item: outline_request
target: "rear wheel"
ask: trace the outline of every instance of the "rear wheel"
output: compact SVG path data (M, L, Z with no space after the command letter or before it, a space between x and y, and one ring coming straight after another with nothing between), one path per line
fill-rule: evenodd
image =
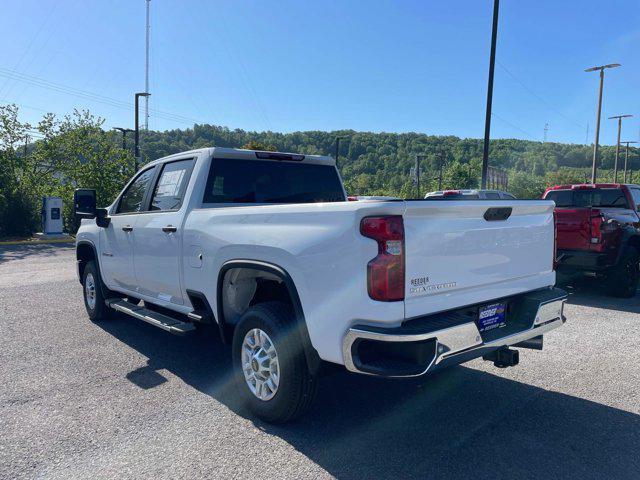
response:
M317 380L309 371L299 336L295 329L295 317L290 306L280 302L266 302L249 308L242 316L234 331L233 350L234 377L241 400L258 418L271 423L282 423L293 420L303 414L310 406L315 396L317 388Z
M628 298L632 297L636 294L640 278L640 257L637 250L631 247L627 247L623 253L619 263L607 274L607 289L609 294L617 297Z
M108 308L105 304L104 298L102 292L102 286L101 279L94 261L89 261L85 267L83 273L83 294L86 311L93 322L107 319L110 313Z

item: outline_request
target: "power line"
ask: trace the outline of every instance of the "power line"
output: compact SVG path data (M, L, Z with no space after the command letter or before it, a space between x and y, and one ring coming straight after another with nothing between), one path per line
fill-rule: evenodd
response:
M496 63L509 75L518 83L528 92L557 114L573 124L581 128L584 126L567 116L562 112L547 101L542 97L536 93L517 77L506 67L500 61L496 60Z
M30 42L27 47L23 52L19 59L15 64L14 68L19 68L25 58L28 54L45 26L49 21L52 15L56 9L58 5L57 3L54 3L44 20L40 25L35 34L31 36ZM4 91L5 87L7 87L10 79L6 79L0 87L0 93ZM11 85L9 87L2 97L2 101L7 96L11 89Z
M493 112L492 111L491 115L499 120L524 134L533 140L534 136L533 135L514 124L501 117Z
M0 76L5 77L35 86L84 99L118 108L133 110L133 106L127 102L91 92L74 88L63 84L53 82L37 77L20 73L9 69L0 67ZM178 114L152 109L150 109L158 118L191 125L195 123L205 123L198 120Z

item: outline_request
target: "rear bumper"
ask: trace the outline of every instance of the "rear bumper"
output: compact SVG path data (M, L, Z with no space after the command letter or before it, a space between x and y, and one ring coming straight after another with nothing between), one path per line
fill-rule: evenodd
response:
M557 254L557 270L561 272L568 272L591 271L596 272L605 270L616 264L617 257L608 252L603 253L577 250L559 250Z
M346 368L353 372L392 377L410 377L422 375L443 367L464 362L481 356L501 347L513 345L541 335L562 325L566 321L562 311L567 293L554 287L495 301L503 301L508 304L507 327L480 333L475 322L480 304L407 321L402 326L390 329L363 325L357 325L349 329L343 340L343 354Z

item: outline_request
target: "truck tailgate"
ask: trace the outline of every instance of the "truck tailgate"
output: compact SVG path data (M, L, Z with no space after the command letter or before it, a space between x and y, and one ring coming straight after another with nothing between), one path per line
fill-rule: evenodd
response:
M405 317L410 318L462 306L474 304L552 285L556 282L553 266L554 237L553 202L540 200L524 201L406 201L404 218L406 263ZM505 219L499 219L508 214L510 208L510 215Z
M556 208L557 244L557 249L589 250L591 245L590 243L591 233L591 217L592 213L590 208Z

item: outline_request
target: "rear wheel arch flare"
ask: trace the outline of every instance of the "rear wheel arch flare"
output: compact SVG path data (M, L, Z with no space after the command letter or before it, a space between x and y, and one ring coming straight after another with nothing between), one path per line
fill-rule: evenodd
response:
M240 259L236 260L230 260L223 264L218 274L216 296L216 312L222 336L225 343L230 343L233 333L232 325L225 321L224 310L224 295L225 277L231 270L238 269L252 270L278 278L285 287L290 299L295 318L297 329L304 347L305 354L309 368L313 371L317 370L320 364L320 358L317 352L313 347L311 343L301 302L295 284L293 280L286 270L277 265L257 260L245 259Z

